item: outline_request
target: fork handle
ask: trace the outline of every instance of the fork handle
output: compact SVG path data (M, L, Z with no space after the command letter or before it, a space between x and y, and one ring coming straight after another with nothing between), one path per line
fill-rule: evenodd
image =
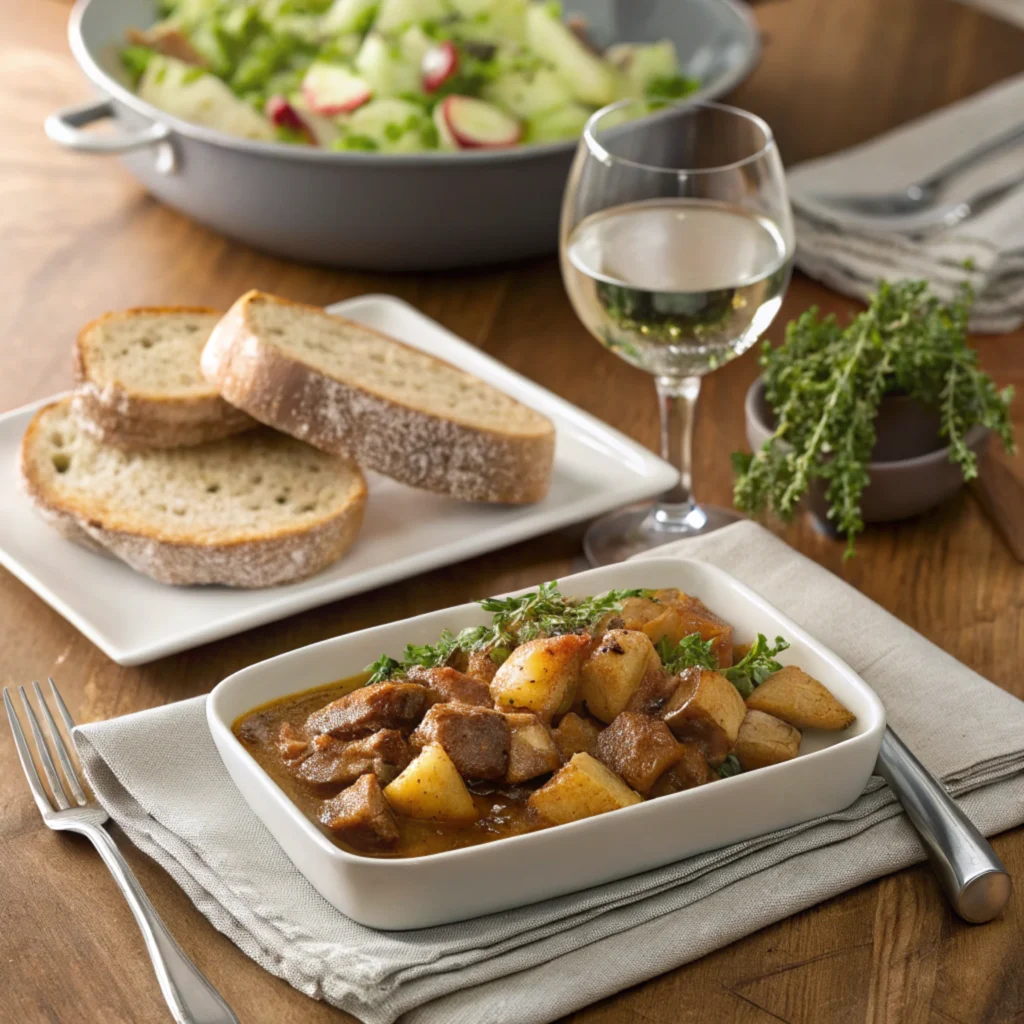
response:
M85 824L75 828L88 837L111 872L128 903L142 932L161 990L175 1021L179 1024L239 1024L237 1017L205 977L179 947L152 905L110 834L100 826Z

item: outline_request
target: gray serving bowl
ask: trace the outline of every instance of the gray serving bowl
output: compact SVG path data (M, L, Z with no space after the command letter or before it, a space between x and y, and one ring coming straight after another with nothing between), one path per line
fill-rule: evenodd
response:
M69 37L72 53L103 98L53 114L45 125L51 139L81 152L117 154L143 185L162 201L223 234L284 257L330 265L373 270L428 270L485 264L547 253L556 249L560 200L576 143L566 142L487 152L388 154L332 151L243 140L179 120L141 100L122 80L116 52L128 28L151 25L156 16L152 0L78 0L70 16ZM570 0L566 7L587 17L596 42L674 40L683 70L705 83L694 99L714 98L733 88L753 67L760 53L757 32L748 12L734 0ZM83 131L87 123L114 117L119 127L112 136Z
M901 396L888 396L882 400L876 425L878 439L867 470L871 481L862 494L862 515L865 523L888 522L912 517L924 513L954 495L965 484L961 468L949 460L950 448L938 437L939 419L935 413L915 400ZM774 427L774 416L766 399L763 378L758 378L747 391L745 403L746 435L752 450L756 452L771 435ZM827 516L828 506L822 481L814 480L805 499L807 508L827 531L835 532ZM965 436L966 444L981 458L984 454L989 431L976 425Z

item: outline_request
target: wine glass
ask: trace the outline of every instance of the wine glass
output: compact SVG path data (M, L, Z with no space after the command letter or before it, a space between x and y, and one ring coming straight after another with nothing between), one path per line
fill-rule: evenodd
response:
M738 109L715 103L657 103L629 99L595 112L585 127L569 177L562 208L560 249L563 278L575 311L592 335L622 359L654 375L661 416L661 455L679 470L679 482L652 504L621 509L592 523L584 538L585 553L592 565L608 564L671 541L701 535L741 518L732 510L697 504L692 493L691 449L694 415L703 376L753 346L777 314L791 274L794 235L781 160L770 129L762 119Z

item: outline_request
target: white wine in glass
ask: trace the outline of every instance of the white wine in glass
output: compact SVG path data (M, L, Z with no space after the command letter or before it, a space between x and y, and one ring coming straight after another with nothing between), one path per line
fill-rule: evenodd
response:
M562 216L561 268L573 307L589 331L617 356L654 375L662 411L662 455L680 470L679 484L653 504L621 510L595 522L586 533L585 550L592 564L607 564L676 539L702 534L740 518L730 510L698 505L693 498L690 462L693 419L702 376L750 348L777 315L792 270L793 232L781 163L768 125L746 112L716 104L652 105L632 99L597 112L585 128L567 187Z

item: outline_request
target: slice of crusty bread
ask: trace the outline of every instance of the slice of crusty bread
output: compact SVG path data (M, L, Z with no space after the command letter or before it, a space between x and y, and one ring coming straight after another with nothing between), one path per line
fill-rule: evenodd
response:
M473 501L504 503L535 503L547 494L553 466L555 431L549 419L464 371L358 323L253 290L240 298L215 328L202 354L202 371L226 399L260 421L329 452L349 454L364 467L381 472L409 485Z
M97 438L127 448L167 448L189 446L223 438L255 426L254 421L222 399L203 376L198 363L204 344L222 314L206 307L144 307L109 313L86 325L77 338L74 354L76 383L75 408L85 428Z
M39 511L66 536L91 548L109 551L142 573L169 584L221 584L238 587L263 587L289 582L315 573L339 558L352 545L363 519L366 491L362 474L352 462L325 454L285 436L262 428L205 445L179 449L131 452L97 441L81 429L68 398L37 411L22 440L20 463L21 484Z

